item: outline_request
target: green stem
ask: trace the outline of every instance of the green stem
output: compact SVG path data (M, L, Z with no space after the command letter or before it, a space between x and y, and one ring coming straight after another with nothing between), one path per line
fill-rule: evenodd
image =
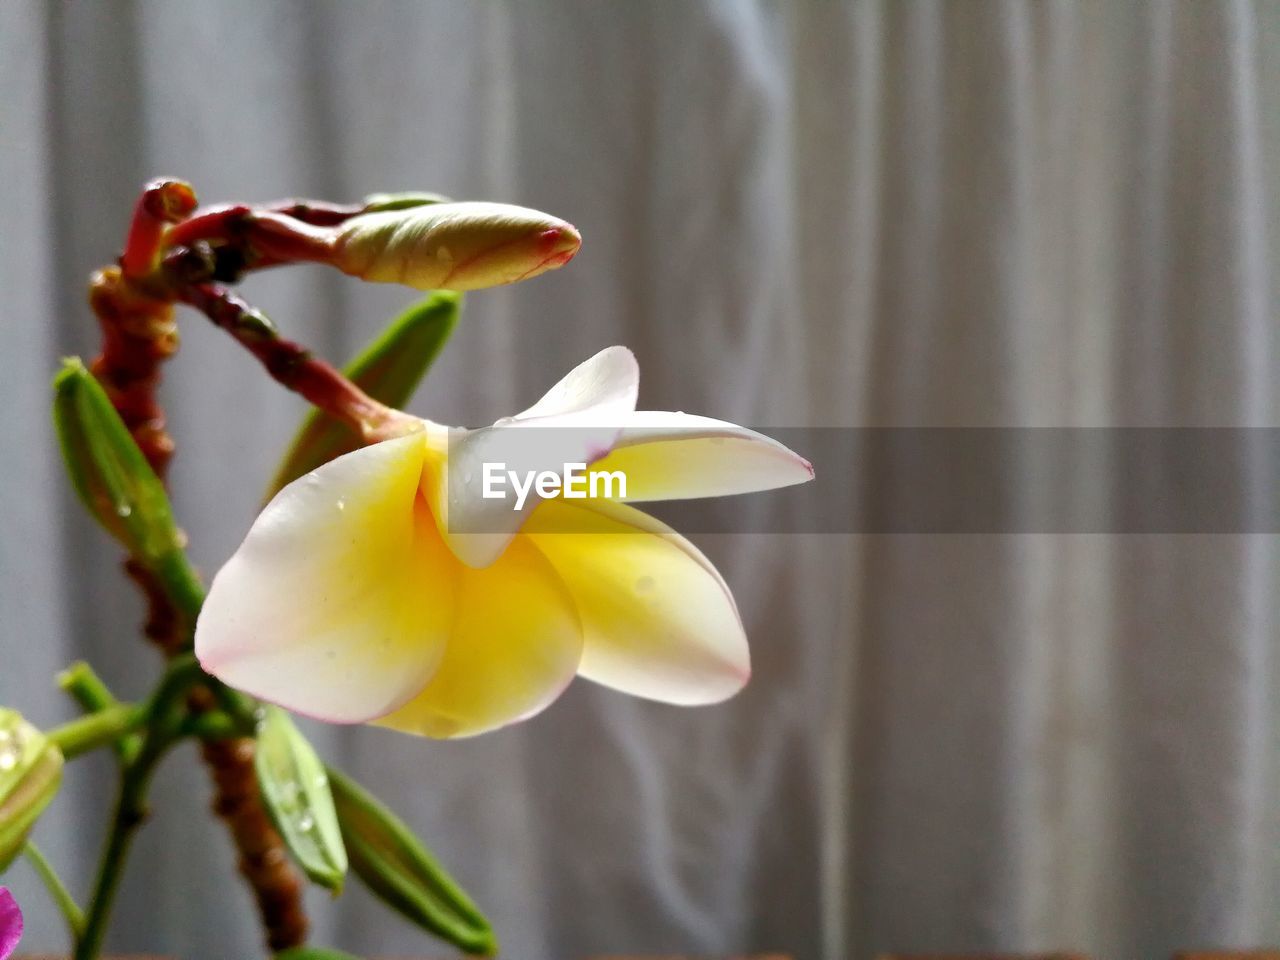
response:
M24 854L45 886L65 920L73 939L79 938L84 927L85 919L82 911L50 863L33 841L28 840L24 847Z
M147 812L146 795L154 767L163 751L149 738L138 758L125 771L110 830L84 925L75 945L74 960L94 960L100 955L110 914L118 889L127 853L137 830L145 819Z
M47 732L48 739L59 748L66 759L70 759L103 746L117 743L120 739L140 726L145 719L145 713L134 705L119 704L75 720Z
M67 693L89 714L119 705L119 701L87 662L78 660L57 676L58 687ZM122 762L127 762L135 757L141 746L141 736L135 733L120 738L113 745Z
M91 713L119 704L117 699L89 664L84 661L76 661L56 677L59 688L66 692L87 712Z
M169 601L183 618L187 644L190 644L190 635L204 600L205 590L197 572L190 562L184 550L175 548L157 557L148 564L162 586Z
M194 657L188 654L175 658L170 664L143 713L146 732L138 753L123 766L119 795L81 936L76 941L74 960L96 960L100 953L128 851L137 832L147 815L147 795L154 770L168 749L180 735L185 713L184 700L189 689L205 677Z

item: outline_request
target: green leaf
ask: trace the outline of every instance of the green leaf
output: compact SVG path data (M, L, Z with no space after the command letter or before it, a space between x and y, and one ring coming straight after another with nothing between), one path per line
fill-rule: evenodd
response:
M44 734L28 723L16 711L0 708L0 874L4 871L23 850L29 833L60 787L64 762L61 753Z
M330 767L329 777L343 835L355 874L382 900L417 925L472 954L493 955L498 945L488 920L403 821L357 783Z
M450 198L435 193L410 191L408 192L372 194L364 198L364 213L400 210L423 205L450 202Z
M264 803L294 858L311 880L337 893L341 891L348 866L348 861L325 768L310 744L296 727L287 713L278 707L266 706L258 730L255 767Z
M304 946L287 949L274 955L274 960L362 960L354 955L333 949Z
M174 604L193 620L203 598L202 586L184 554L184 537L175 522L165 490L97 380L77 358L68 358L54 380L53 416L67 470L78 496L98 522L127 549L130 555L149 568L161 581Z
M455 326L461 309L461 294L438 290L404 312L344 370L345 375L380 403L397 408L404 406L444 346ZM348 428L314 409L305 419L270 485L268 498L292 481L329 461L358 447L360 443Z

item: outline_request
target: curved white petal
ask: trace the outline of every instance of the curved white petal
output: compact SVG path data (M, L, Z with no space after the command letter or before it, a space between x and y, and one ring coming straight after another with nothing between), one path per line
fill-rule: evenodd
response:
M438 670L420 694L394 712L375 721L376 725L435 738L465 737L492 730L536 714L556 699L576 674L582 651L582 633L573 601L550 563L522 536L513 541L497 562L481 570L459 568L456 603L457 619Z
M334 722L363 722L395 708L422 689L439 662L452 620L456 563L441 541L418 487L427 447L422 433L368 446L339 458L286 486L261 513L238 550L216 576L196 626L195 647L203 668L232 686L297 712Z
M590 464L609 452L623 424L634 411L638 386L638 367L631 350L617 346L605 349L571 371L536 404L520 414L481 429L453 432L448 436L447 470L430 473L423 486L447 543L462 562L477 569L495 561L542 497L532 488L521 501L508 470L522 479L546 471L562 476L568 463ZM489 490L499 496L485 497L486 465L500 465L501 483L491 483Z
M746 637L730 590L712 564L688 541L657 520L629 506L597 500L581 505L558 500L545 502L531 516L522 533L540 549L560 575L576 601L586 640L579 675L629 694L680 705L708 704L722 701L742 688L751 674Z
M618 499L636 502L722 496L767 490L807 482L815 476L810 463L778 441L744 427L711 418L672 412L639 411L627 418L610 454L594 464L593 469L601 471L622 471L626 478L626 496Z
M602 350L570 371L534 405L512 418L518 421L569 419L573 422L559 424L568 426L596 422L618 427L624 418L635 410L638 393L639 369L633 353L625 346L615 345Z

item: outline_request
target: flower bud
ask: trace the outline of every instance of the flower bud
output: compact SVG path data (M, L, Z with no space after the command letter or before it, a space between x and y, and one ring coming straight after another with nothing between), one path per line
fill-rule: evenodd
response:
M99 523L137 557L150 561L182 545L182 538L176 526L163 487L95 377L76 358L68 358L54 381L54 419L65 463L77 494Z
M66 359L54 381L53 417L68 474L81 501L100 524L157 577L180 612L193 618L203 598L200 583L184 553L185 537L176 525L165 489L99 383L77 358Z
M471 954L487 956L497 954L497 943L488 920L403 821L361 786L330 767L329 782L352 869L371 892L415 924Z
M258 732L255 768L265 806L295 859L311 880L336 893L341 892L348 862L325 769L312 747L283 709L269 706L265 708Z
M426 203L402 209L362 214L349 219L338 230L332 242L332 262L344 272L368 281L401 283L420 289L470 290L505 284L532 277L563 265L576 254L582 240L576 229L566 222L532 209L487 202Z
M28 723L15 711L0 708L0 872L4 871L21 850L35 822L57 793L61 782L63 759L60 751L39 731Z

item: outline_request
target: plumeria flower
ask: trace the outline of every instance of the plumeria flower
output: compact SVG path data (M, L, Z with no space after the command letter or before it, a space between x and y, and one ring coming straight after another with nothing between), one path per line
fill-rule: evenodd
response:
M16 949L23 934L24 925L23 916L16 901L8 889L0 886L0 960L7 960Z
M811 464L771 438L730 423L681 413L636 412L639 370L630 350L611 346L576 368L527 411L478 430L451 429L427 420L405 435L370 445L332 461L282 489L256 520L243 543L215 578L197 625L195 651L206 670L233 686L304 715L340 723L364 722L431 737L471 736L532 716L553 702L576 675L640 697L682 705L718 703L743 688L750 671L746 638L731 591L709 560L675 531L625 502L715 496L788 486L812 479ZM522 504L509 484L499 497L483 496L481 466L497 461L526 470L564 471L574 461L626 476L626 491L578 499L529 492Z

